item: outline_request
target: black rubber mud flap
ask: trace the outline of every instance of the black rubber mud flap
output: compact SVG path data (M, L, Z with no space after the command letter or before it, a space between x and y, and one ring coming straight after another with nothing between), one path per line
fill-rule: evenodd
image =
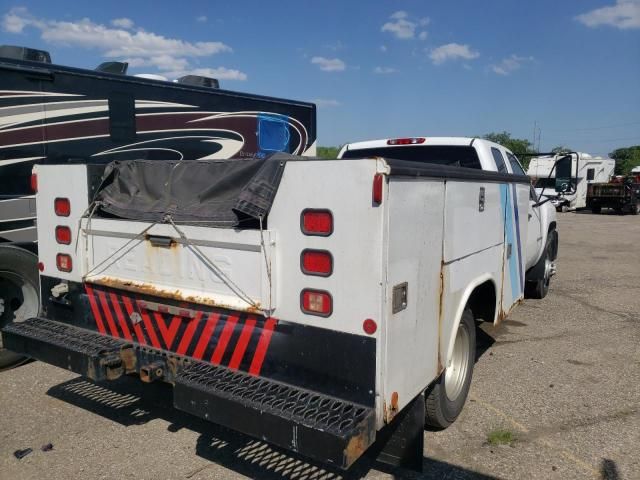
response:
M425 422L424 407L425 403L424 394L420 394L395 417L391 423L378 432L376 443L373 448L370 455L375 457L377 461L396 467L401 467L421 472L423 465L424 433L424 426Z
M200 362L195 362L183 369L176 378L174 390L174 406L186 412L274 444L316 460L347 469L373 444L376 436L374 409L294 386L222 367Z

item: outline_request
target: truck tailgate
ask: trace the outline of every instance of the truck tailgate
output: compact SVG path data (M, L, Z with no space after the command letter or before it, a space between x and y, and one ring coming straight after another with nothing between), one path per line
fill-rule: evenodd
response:
M108 219L83 220L84 242L87 250L84 281L162 297L243 311L272 310L275 302L273 279L269 278L270 265L274 262L275 244L274 233L270 231L250 230L218 229L193 226L178 226L179 231L171 224L151 224L142 222Z

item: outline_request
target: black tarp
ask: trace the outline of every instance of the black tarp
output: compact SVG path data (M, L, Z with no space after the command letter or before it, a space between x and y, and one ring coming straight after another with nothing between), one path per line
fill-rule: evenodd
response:
M114 161L106 168L102 183L95 197L101 213L116 217L142 221L162 222L168 214L174 222L220 227L234 227L266 217L274 200L287 160L301 158L281 153L276 153L266 158L235 159L227 160L190 160L174 161L140 160Z
M255 227L260 218L266 218L273 202L287 162L313 160L312 158L295 156L284 153L276 153L266 158L215 160L189 160L175 161L141 160L115 161L108 165L95 198L99 203L101 213L125 219L155 222L162 222L168 214L174 222L216 227ZM393 159L385 159L390 168L389 175L473 181L508 183L529 183L529 177L461 167Z

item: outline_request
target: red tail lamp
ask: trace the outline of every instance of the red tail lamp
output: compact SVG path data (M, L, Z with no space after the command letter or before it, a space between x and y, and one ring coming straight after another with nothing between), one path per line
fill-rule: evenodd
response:
M301 292L301 308L303 312L308 314L326 317L330 316L332 312L332 297L327 291L306 289Z
M304 209L301 215L301 230L305 235L316 236L330 236L333 232L333 217L331 211L324 209Z
M68 198L56 198L54 201L54 211L57 216L68 217L70 214L70 202Z
M62 244L69 245L71 242L71 238L72 236L70 228L66 226L57 226L55 230L55 235L57 243Z
M387 140L387 145L411 145L420 144L424 143L426 139L423 137L412 137L408 138L403 138L391 139Z
M305 249L301 254L301 268L304 274L327 277L331 275L333 270L333 258L330 252L323 250L317 250Z
M363 323L363 329L366 334L371 335L375 334L377 330L377 326L376 322L372 319L366 319Z
M63 272L68 272L72 271L73 266L71 257L67 254L63 254L59 253L56 257L56 265L58 269Z
M375 205L381 205L383 198L383 190L384 176L379 173L374 175L372 193L372 200Z

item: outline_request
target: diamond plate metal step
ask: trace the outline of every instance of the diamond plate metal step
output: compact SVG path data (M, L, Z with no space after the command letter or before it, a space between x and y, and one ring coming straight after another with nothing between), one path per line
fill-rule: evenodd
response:
M204 363L198 362L189 365L180 371L176 378L174 390L174 407L200 417L259 438L296 452L347 469L375 441L375 418L374 409L358 405L316 392L303 389L269 379L252 376L246 373Z

